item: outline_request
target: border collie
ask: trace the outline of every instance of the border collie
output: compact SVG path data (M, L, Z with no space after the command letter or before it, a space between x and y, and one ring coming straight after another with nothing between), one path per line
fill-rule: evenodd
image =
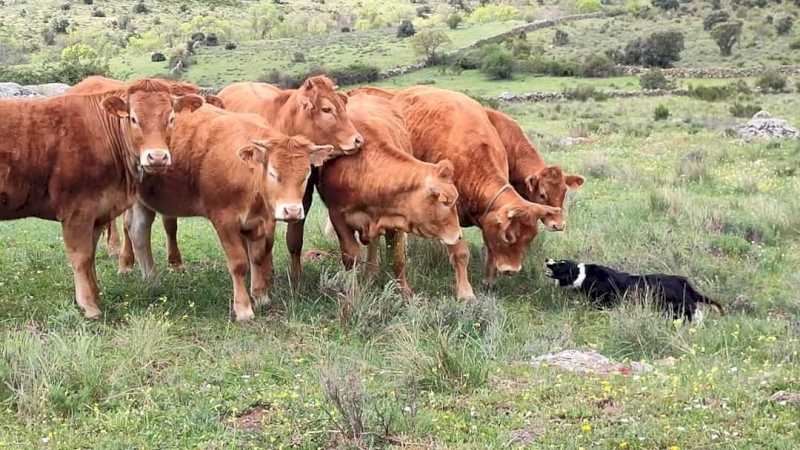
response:
M617 271L600 265L579 263L569 260L556 261L549 258L545 265L549 271L548 276L557 281L560 287L578 289L587 294L598 307L610 307L617 303L627 294L650 292L663 310L672 314L673 318L685 317L689 321L693 320L697 303L709 304L724 315L724 309L719 303L699 293L685 277L663 274L635 275Z

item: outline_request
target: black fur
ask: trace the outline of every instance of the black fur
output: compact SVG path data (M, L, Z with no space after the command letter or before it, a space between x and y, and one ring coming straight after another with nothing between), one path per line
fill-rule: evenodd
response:
M662 309L672 314L674 318L685 317L689 322L693 319L697 303L709 304L724 315L723 306L698 292L685 277L663 274L633 275L595 264L583 264L585 276L579 286L573 286L580 277L580 264L569 260L554 261L549 259L546 266L549 271L548 276L558 281L559 286L576 288L587 294L598 307L610 307L618 303L626 294L643 293L650 293Z

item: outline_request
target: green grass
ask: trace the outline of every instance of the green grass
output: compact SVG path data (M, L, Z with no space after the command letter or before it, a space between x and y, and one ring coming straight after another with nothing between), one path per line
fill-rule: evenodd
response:
M463 305L451 298L453 276L444 251L433 243L413 239L409 249L409 281L418 294L411 302L402 301L383 273L373 284L340 271L337 256L305 264L304 282L296 296L288 288L282 233L276 246L276 282L271 305L246 326L229 323L230 280L214 233L204 219L182 220L179 239L188 265L185 273L166 271L163 232L155 226L156 259L163 272L157 284L147 285L137 275L119 276L103 249L98 256L105 319L97 324L84 321L73 304L71 272L66 264L58 224L32 220L0 223L0 443L12 448L357 448L348 438L355 420L367 431L360 448L406 444L418 448L777 448L794 448L799 439L797 408L768 401L776 390L800 391L800 334L796 290L800 260L800 212L794 199L800 194L800 148L795 142L746 144L722 136L722 130L733 122L726 105L684 98L639 99L516 105L507 108L539 145L547 160L588 177L585 187L568 198L569 224L566 233L543 233L535 241L522 274L501 280L492 292L480 288L480 235L473 229L466 234L472 245L471 278L480 295L477 304ZM600 262L631 271L664 271L690 276L702 291L730 305L726 318L710 314L702 325L678 326L649 310L629 307L608 311L592 310L576 293L558 290L542 275L542 262L549 256ZM575 375L529 364L532 357L569 348L594 349L614 359L652 363L654 371L634 376ZM334 251L337 246L322 235L323 211L318 201L310 216L306 247ZM767 110L796 124L800 118L792 95L758 97ZM247 431L230 425L255 407L260 413ZM565 135L586 136L591 143L565 148L556 142ZM668 121L652 122L653 109L663 102L672 112Z

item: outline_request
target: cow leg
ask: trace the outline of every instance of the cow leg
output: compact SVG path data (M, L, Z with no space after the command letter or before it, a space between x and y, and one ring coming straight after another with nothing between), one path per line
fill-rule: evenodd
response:
M155 278L155 266L152 254L151 240L152 224L155 219L156 213L137 201L131 209L131 217L128 232L133 248L135 257L140 266L142 273L144 279L149 280Z
M76 301L82 310L85 317L89 319L99 319L102 314L99 307L99 291L95 266L95 259L96 245L103 230L103 226L95 226L92 220L66 220L62 226L65 249L73 269Z
M408 283L405 270L406 264L407 233L400 231L386 231L386 241L393 258L393 263L394 275L402 294L407 297L413 297L413 292Z
M341 255L343 264L346 270L352 270L358 261L361 249L360 245L355 239L354 234L354 230L347 225L342 215L338 212L333 210L329 210L329 215L340 244Z
M132 215L131 209L127 209L123 215L123 225L122 229L123 233L123 241L118 258L118 274L127 274L132 272L134 263L134 254L129 232L129 229L131 225Z
M483 285L488 288L493 286L496 280L497 276L497 270L493 253L487 247L485 265L484 270L484 274Z
M447 246L449 255L449 260L455 271L456 289L457 298L461 300L474 300L475 296L471 285L469 281L468 271L469 251L466 240L462 239L457 243L451 246Z
M120 252L120 240L117 225L117 221L115 217L108 223L106 228L107 236L106 245L109 256L118 256Z
M368 245L366 269L366 273L368 277L372 278L376 277L379 271L380 267L380 258L379 251L380 239L376 239L371 241ZM387 245L388 243L388 233L387 235Z
M293 289L298 289L302 271L302 264L301 260L304 236L304 227L305 219L295 222L289 223L287 227L286 241L288 250L290 254L290 280ZM303 203L304 210L306 217L309 215L313 199L313 192L316 179L316 171L312 169L312 172L304 194Z
M233 287L233 302L232 307L234 319L238 322L250 321L254 316L253 306L246 285L246 277L248 269L248 258L247 249L240 228L236 223L218 220L212 221L226 255L227 264Z
M162 216L162 221L167 240L168 262L171 267L176 270L183 270L184 266L182 260L182 256L177 243L177 229L178 227L177 218L173 217Z
M265 236L253 240L247 239L247 252L249 257L251 281L250 291L256 307L268 305L270 303L269 290L271 285L272 269L272 249L274 238L274 232L275 224L272 220L272 226L267 225L267 232Z

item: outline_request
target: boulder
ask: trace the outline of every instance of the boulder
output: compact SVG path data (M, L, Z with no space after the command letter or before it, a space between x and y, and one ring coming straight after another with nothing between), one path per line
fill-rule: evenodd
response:
M735 131L738 136L747 141L758 139L800 139L800 130L792 126L785 120L772 117L767 111L760 111L754 115L752 119L746 123L735 128Z
M0 98L17 97L36 97L41 95L33 90L12 82L4 82L0 84Z
M62 83L45 83L47 84L33 85L29 85L24 87L42 96L50 97L64 94L70 87L69 85Z
M618 374L629 375L632 373L640 373L649 372L653 370L651 365L641 362L634 362L630 364L617 363L613 362L606 357L594 351L569 350L565 350L560 352L547 354L534 358L532 362L534 366L553 366L563 370L583 374L594 374L601 375Z

